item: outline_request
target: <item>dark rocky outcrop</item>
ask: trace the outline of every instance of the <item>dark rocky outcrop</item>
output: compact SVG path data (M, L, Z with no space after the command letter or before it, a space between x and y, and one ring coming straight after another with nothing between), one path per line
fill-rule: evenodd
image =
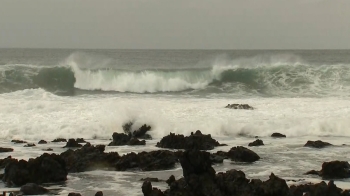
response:
M11 148L6 148L0 147L0 153L7 152L11 152L14 150Z
M88 143L83 139L85 138L77 138L76 141L78 143Z
M145 196L165 196L163 192L160 190L156 188L153 188L151 184L151 182L147 181L145 181L142 186L142 191L144 195Z
M157 178L146 177L148 178L144 178L140 179L140 181L144 181L155 182L159 182L164 181Z
M70 149L60 154L60 155L66 163L66 169L70 172L82 172L90 170L99 169L107 169L114 168L114 166L120 158L119 154L116 152L104 153L105 146L103 145L92 146L89 142L81 148L76 150Z
M159 151L145 152L141 152L137 154L133 152L127 154L121 157L119 161L117 162L116 166L116 170L118 171L133 170L152 171L170 169L175 167L175 163L178 161L177 157L174 152L169 151L165 150L157 150Z
M63 138L58 138L56 139L55 139L52 141L50 142L67 142L67 140Z
M237 146L230 149L230 150L227 154L227 155L232 161L245 162L250 162L248 163L254 162L260 159L260 157L254 152L253 151L241 146Z
M78 143L75 139L69 139L65 146L63 147L66 148L73 148L82 147L82 145Z
M44 151L53 151L53 149L52 148L49 148L45 149L41 149Z
M263 141L259 139L255 140L255 141L248 144L248 146L260 146L264 145Z
M277 138L286 138L286 135L279 133L274 133L270 136L272 137Z
M229 104L224 108L235 109L240 109L251 110L255 109L253 107L247 104Z
M72 192L67 195L69 196L83 196L79 193L76 193Z
M333 161L329 162L325 162L322 164L322 168L321 171L312 170L306 173L307 174L319 175L325 179L335 179L346 178L350 178L350 165L348 162L344 161Z
M307 141L307 143L303 146L306 147L320 148L329 147L327 146L331 146L333 145L327 142L324 142L320 140L316 140L318 141Z
M47 144L47 141L43 140L41 140L37 143L40 144Z
M133 131L132 132L132 128L134 124L135 123L131 121L129 122L124 124L122 127L125 133L125 134L129 135L133 138L144 139L152 139L151 134L150 136L147 132L151 130L151 126L145 124L143 125L139 128Z
M20 191L25 195L42 195L48 193L46 192L50 192L47 189L34 183L28 183L24 185L20 188Z
M103 192L101 191L97 191L99 192L96 192L95 196L103 196Z
M37 146L33 143L29 143L23 146L24 147L32 147Z
M67 180L67 171L65 168L65 162L59 155L53 154L49 154L45 153L42 155L34 159L29 159L28 162L24 160L16 160L12 161L5 167L3 181L9 185L21 186L27 183L42 183L59 182Z
M27 143L26 141L20 140L12 140L10 141L16 144Z
M18 160L14 159L10 156L6 157L8 158L0 159L0 169L2 169L6 167L10 162L16 161Z
M207 150L211 150L218 146L223 146L219 142L212 138L210 134L207 135L203 134L198 130L193 134L192 132L190 136L185 137L184 135L179 134L179 135L172 133L170 133L170 135L163 137L160 142L158 142L156 146L161 148L180 149L190 149Z
M108 146L114 146L131 145L144 145L146 144L145 140L141 140L141 141L136 138L134 138L130 135L129 135L122 133L118 133L114 132L112 136L113 137L113 141L108 144Z
M306 184L295 186L297 185L292 185L290 188L291 195L294 196L346 196L350 195L350 192L347 190L344 191L336 186L332 180L327 184L323 181L319 183L315 184Z

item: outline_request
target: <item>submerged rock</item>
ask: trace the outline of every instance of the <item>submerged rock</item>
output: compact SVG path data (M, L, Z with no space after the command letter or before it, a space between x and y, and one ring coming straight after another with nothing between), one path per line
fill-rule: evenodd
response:
M59 182L67 180L67 171L65 167L65 162L59 155L53 154L49 154L45 153L42 155L34 159L29 159L28 161L22 160L16 160L12 161L5 167L3 181L9 185L14 185L19 186L23 185L27 183L44 183Z
M270 136L276 138L285 138L286 136L286 135L279 133L274 133Z
M318 141L307 141L307 143L303 146L306 147L320 148L329 147L327 146L331 146L333 145L327 142L324 142L320 140L316 140Z
M160 150L156 151L146 152L141 152L137 154L133 152L127 154L121 157L117 163L116 164L116 170L118 171L133 170L152 171L170 169L174 168L177 161L177 157L174 152L169 151L165 150Z
M24 147L32 147L37 146L33 143L29 143L23 146Z
M10 141L16 144L24 143L28 143L27 142L22 140L12 140Z
M114 146L131 145L144 145L146 144L145 140L141 140L141 141L136 138L131 137L131 135L127 135L123 133L118 133L114 132L112 136L113 137L113 141L108 144L108 146Z
M20 191L25 195L42 195L48 193L46 192L50 192L47 189L34 183L28 183L24 185L20 188Z
M60 154L60 155L66 163L66 169L70 172L82 172L97 169L107 169L114 168L114 166L120 158L119 154L116 152L104 153L105 147L106 146L102 145L92 146L89 142L81 148L76 150L70 149Z
M322 168L320 171L312 170L306 173L307 174L311 174L318 175L326 179L332 179L349 178L350 176L350 165L348 162L344 161L332 161L330 162L325 162L322 164Z
M71 148L78 147L82 147L82 145L78 143L75 139L69 139L65 146L63 147L66 148Z
M47 144L47 141L43 140L41 140L37 143L40 144Z
M247 104L229 104L224 108L235 109L240 109L251 110L255 109L253 107Z
M264 145L263 141L259 139L255 140L255 141L248 144L248 146L260 146Z
M67 142L67 140L63 138L58 138L56 139L55 139L52 141L50 142Z
M227 154L227 155L231 160L241 162L250 162L248 163L254 162L260 159L260 157L254 152L253 151L241 146L237 146L230 149L230 150Z
M11 152L14 150L11 148L6 148L0 147L0 153L7 152Z
M180 149L190 149L207 150L211 150L218 146L223 146L223 145L219 143L219 142L212 138L210 134L206 135L202 134L198 129L194 134L192 132L190 136L186 136L179 134L180 135L173 134L175 133L170 133L170 135L163 137L160 142L158 142L156 146L161 148Z

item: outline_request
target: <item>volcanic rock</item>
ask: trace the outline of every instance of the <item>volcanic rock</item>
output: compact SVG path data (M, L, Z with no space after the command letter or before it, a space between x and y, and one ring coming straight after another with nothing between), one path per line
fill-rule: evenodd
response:
M327 142L324 142L320 140L316 140L318 141L307 141L307 143L303 146L306 147L320 148L329 147L327 146L331 146L333 145Z
M20 140L12 140L10 141L16 144L23 143L28 143L26 141Z
M322 168L321 171L318 171L312 170L306 173L307 174L311 174L318 175L324 178L325 179L334 179L349 178L350 176L350 165L348 162L344 161L332 161L330 162L325 162L322 164Z
M240 109L251 110L255 109L253 107L247 104L229 104L224 108L235 109Z
M58 138L56 139L55 139L52 141L50 142L67 142L67 140L63 138Z
M11 152L14 150L11 148L6 148L0 147L0 153L7 152Z
M47 141L43 140L41 140L37 143L40 144L47 144Z
M37 146L33 143L29 143L23 146L24 147L32 147Z
M255 140L255 141L248 144L248 146L260 146L264 145L263 141L259 139Z
M34 183L28 183L24 185L20 188L20 191L25 195L42 195L48 192L49 191L45 188Z
M232 161L245 162L250 162L248 163L254 162L260 159L260 157L254 152L253 151L241 146L237 146L230 149L230 150L227 154L227 155Z
M75 139L69 139L66 145L65 147L64 145L64 148L68 148L81 147L82 145L78 143Z
M276 138L284 138L287 136L280 133L274 133L270 136Z

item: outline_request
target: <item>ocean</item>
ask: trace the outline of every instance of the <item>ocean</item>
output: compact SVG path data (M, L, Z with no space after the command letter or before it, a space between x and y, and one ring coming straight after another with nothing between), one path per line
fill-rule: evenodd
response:
M156 143L170 132L187 135L200 129L204 134L211 134L213 138L229 145L216 148L210 152L221 150L228 151L231 147L241 145L246 147L257 136L264 141L265 146L249 147L262 158L253 164L234 163L228 160L214 166L217 172L232 169L239 169L245 172L248 178L258 178L266 180L271 172L280 177L301 182L320 182L320 177L302 175L311 169L320 170L323 162L335 160L348 161L350 157L349 139L350 135L350 50L90 50L68 49L0 49L0 146L14 148L14 152L0 154L0 159L10 156L26 160L43 154L42 148L52 147L55 153L64 152L63 143L52 143L26 148L19 144L12 144L10 140L19 139L35 143L42 139L50 141L56 138L84 138L93 144L108 144L114 132L123 132L122 125L127 122L134 121L136 126L147 124L152 126L151 134L153 139L144 146L105 147L107 152L116 151L120 153L148 151L157 150ZM140 179L146 177L157 177L165 180L173 173L177 179L182 176L181 166L177 165L176 169L157 172L138 172L94 171L69 174L67 182L62 186L58 186L60 195L65 195L69 192L79 192L85 195L94 195L96 191L101 190L107 195L142 195ZM309 140L320 140L332 143L333 147L318 149L302 147ZM242 103L252 105L255 110L234 110L225 108L226 104ZM335 180L337 187L350 188L350 179ZM286 139L274 139L269 136L276 131L286 135ZM167 188L166 182L152 183L163 190ZM0 191L10 189L0 182Z

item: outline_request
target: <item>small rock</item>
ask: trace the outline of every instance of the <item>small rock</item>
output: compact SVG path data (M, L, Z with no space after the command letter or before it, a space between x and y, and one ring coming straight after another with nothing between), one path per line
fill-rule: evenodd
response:
M20 140L12 140L10 141L16 144L23 143L28 143L26 141Z
M264 145L263 141L259 139L255 140L255 141L248 144L248 146L260 146Z
M284 138L287 136L280 133L274 133L270 136L276 138Z
M153 182L157 182L164 181L157 178L153 178L147 177L148 178L143 178L139 181L146 181Z
M248 163L254 162L260 159L260 157L254 152L253 151L246 148L242 146L239 146L231 148L227 155L228 155L229 158L231 158L231 160L241 162L250 162Z
M0 151L1 153L4 152L11 152L14 150L11 148L6 148L0 147Z
M48 149L43 149L43 151L53 151L53 149L51 148L46 148Z
M47 144L47 141L43 140L41 140L37 143L40 144Z
M47 193L48 191L47 189L34 183L28 183L24 185L23 185L20 190L24 195L41 195Z
M55 139L52 141L50 142L67 142L67 140L63 138L58 138L56 139Z
M33 143L29 143L23 146L24 147L32 147L37 146Z
M224 108L235 109L241 109L252 110L255 109L251 106L247 104L229 104Z
M333 145L327 142L324 142L320 140L316 140L318 141L307 141L307 143L303 146L306 147L320 148L329 147L327 146L331 146Z
M77 138L76 141L78 143L88 143L82 138Z
M101 191L97 191L99 192L96 192L95 196L103 196L103 192Z
M69 139L65 147L64 145L64 148L70 148L73 147L71 148L78 147L82 147L82 145L78 143L75 139Z

